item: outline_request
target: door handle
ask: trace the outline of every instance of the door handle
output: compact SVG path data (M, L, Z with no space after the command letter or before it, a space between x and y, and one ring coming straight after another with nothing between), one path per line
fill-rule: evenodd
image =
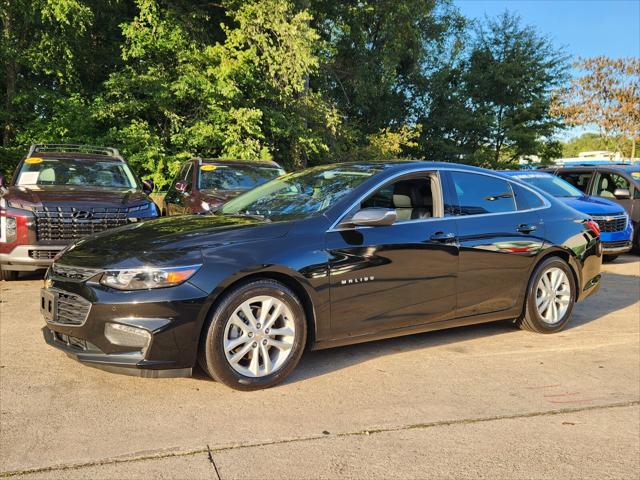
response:
M430 240L438 242L448 242L453 240L457 237L454 233L450 232L444 233L446 232L438 231L431 235Z
M528 234L536 230L538 228L534 225L530 224L521 224L517 226L516 230L519 232Z

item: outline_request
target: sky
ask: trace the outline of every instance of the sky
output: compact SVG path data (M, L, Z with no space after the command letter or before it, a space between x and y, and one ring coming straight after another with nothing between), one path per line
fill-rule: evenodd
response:
M453 0L466 17L482 19L486 15L493 18L507 9L520 15L525 24L535 26L542 33L548 37L558 46L562 46L569 55L587 57L603 55L615 58L630 56L640 56L640 0Z
M547 37L558 47L562 47L566 53L574 57L590 57L603 55L615 58L634 56L640 58L640 0L454 0L454 3L466 17L482 20L486 16L493 17L502 13L506 10L519 14L524 24L536 27L538 31ZM578 136L585 132L596 130L589 127L576 127L564 131L560 136L561 140Z

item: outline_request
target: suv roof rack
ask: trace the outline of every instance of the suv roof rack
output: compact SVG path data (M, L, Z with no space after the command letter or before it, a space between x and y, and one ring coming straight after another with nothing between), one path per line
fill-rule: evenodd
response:
M98 155L104 155L122 160L123 159L119 152L116 148L87 145L73 144L32 144L26 157L30 157L39 152L79 153L82 153Z

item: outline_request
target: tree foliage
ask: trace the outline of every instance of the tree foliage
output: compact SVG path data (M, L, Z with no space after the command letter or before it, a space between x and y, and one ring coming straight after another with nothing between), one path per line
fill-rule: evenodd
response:
M168 183L182 160L191 156L275 159L289 169L330 162L411 156L492 165L544 151L559 122L548 115L549 92L563 79L563 55L531 28L522 26L517 18L507 14L475 26L468 23L448 0L221 0L217 2L187 2L175 0L0 0L1 127L0 169L7 171L30 142L83 142L118 146L144 178L153 178L160 189Z
M531 27L523 26L519 17L506 12L500 16L476 27L470 39L462 38L458 43L451 59L432 76L433 83L421 122L426 126L421 144L424 148L424 154L433 159L441 155L443 160L460 160L492 167L512 163L522 156L538 154L545 148L546 142L560 126L560 122L549 114L553 90L560 86L566 77L566 56ZM465 40L469 41L469 48L458 47Z
M553 112L564 118L569 125L596 126L608 149L612 148L620 152L625 139L631 139L631 157L635 157L636 143L640 137L640 58L630 58L612 59L604 56L592 57L594 58L580 59L573 66L582 73L574 77L567 88L560 91L554 103Z

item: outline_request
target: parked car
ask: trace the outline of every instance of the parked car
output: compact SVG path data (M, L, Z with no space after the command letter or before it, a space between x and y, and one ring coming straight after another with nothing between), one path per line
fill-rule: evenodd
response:
M618 164L591 164L585 163L585 165L559 168L555 167L542 170L556 175L567 181L586 194L609 199L621 205L626 211L631 219L635 233L634 246L640 250L640 165Z
M72 241L106 229L157 216L159 212L154 203L146 195L153 190L152 182L141 183L116 149L110 148L74 145L40 145L32 145L28 154L18 165L9 183L0 176L0 278L7 280L15 279L19 271L33 271L48 267L56 255Z
M330 164L279 177L228 202L216 214L169 217L136 224L79 241L59 257L48 272L40 303L47 326L42 330L48 343L80 361L119 372L149 377L189 375L196 360L208 375L236 389L251 390L272 386L284 380L296 366L305 348L318 349L463 325L510 319L522 328L543 333L559 332L569 321L574 303L595 293L600 286L601 250L598 225L580 212L526 184L492 171L448 163L418 162Z
M607 198L588 196L561 178L545 172L533 171L505 171L504 173L536 187L559 199L575 209L588 215L599 224L601 235L602 249L605 261L613 261L619 255L631 250L634 237L634 230L628 214L622 209L619 204Z
M284 174L284 170L276 163L271 161L253 161L210 159L194 158L184 163L178 174L174 179L164 199L164 214L169 215L175 215L195 213L205 213L218 207L227 201L246 191Z

